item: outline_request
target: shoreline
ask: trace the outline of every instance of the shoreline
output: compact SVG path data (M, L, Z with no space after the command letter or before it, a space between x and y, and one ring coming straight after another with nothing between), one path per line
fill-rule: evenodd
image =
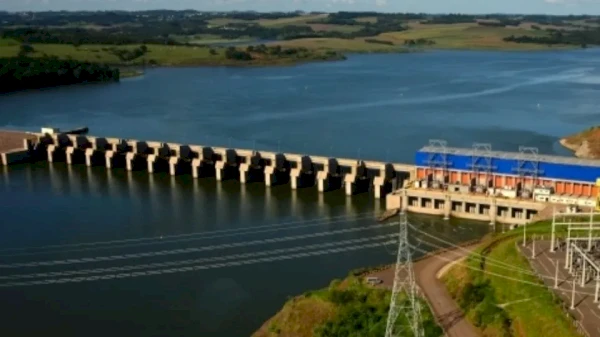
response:
M560 145L569 150L575 153L576 153L579 148L579 146L576 146L568 143L566 139L567 138L561 138L559 141Z
M422 293L423 299L427 301L429 307L436 317L440 317L459 307L447 292L443 292L440 298L439 290L444 286L437 275L444 269L449 270L451 266L456 264L465 259L472 250L480 244L481 239L462 242L455 248L440 248L423 255L413 261L417 283L428 286L426 290ZM360 279L370 276L377 277L384 282L373 287L392 291L395 269L395 264L387 264L378 266L368 267L349 271L347 275L343 280L353 277ZM306 293L322 292L325 288L311 289L302 294L294 296L283 304L277 312L263 322L251 336L256 337L266 336L266 332L274 325L279 326L278 321L284 312L290 313L289 304L302 300ZM435 319L437 324L447 333L449 329L452 337L455 329L471 332L470 324L464 318L459 321L458 328L446 327L443 321ZM437 304L431 305L435 296Z

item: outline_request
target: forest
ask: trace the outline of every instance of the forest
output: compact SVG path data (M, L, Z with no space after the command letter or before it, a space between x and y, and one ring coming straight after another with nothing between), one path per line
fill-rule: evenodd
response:
M120 75L119 69L115 69L105 65L86 62L81 62L73 60L64 60L52 57L32 58L24 55L14 58L0 58L0 93L30 89L34 89L53 86L95 82L102 82L119 81Z

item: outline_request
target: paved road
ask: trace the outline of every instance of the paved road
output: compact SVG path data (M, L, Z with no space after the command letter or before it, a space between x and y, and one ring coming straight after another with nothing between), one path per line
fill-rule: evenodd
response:
M414 267L415 275L417 282L431 306L436 317L439 323L443 327L446 332L448 337L476 337L480 336L478 330L469 322L464 317L462 311L455 302L447 291L445 286L437 277L438 272L451 261L455 261L466 256L475 246L462 249L456 249L426 258L415 263ZM393 279L394 269L391 268L371 274L383 280L383 285L391 288L393 285Z

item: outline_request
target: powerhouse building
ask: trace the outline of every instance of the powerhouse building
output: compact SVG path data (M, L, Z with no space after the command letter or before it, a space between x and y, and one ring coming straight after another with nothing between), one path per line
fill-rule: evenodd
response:
M542 201L598 207L598 198L600 171L600 161L560 156L540 155L535 148L520 148L518 152L492 151L489 144L475 144L472 149L448 147L438 141L422 148L415 154L415 163L417 170L417 180L435 182L438 186L452 186L458 191L460 187L477 188L479 192L499 194L509 197L533 198L538 201Z

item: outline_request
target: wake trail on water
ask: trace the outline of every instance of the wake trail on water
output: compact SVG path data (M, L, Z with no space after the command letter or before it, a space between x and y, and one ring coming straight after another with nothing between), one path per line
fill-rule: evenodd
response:
M362 220L374 216L377 212L364 212L353 215L348 215L287 222L274 224L204 232L173 235L148 237L129 239L74 244L11 248L0 250L0 252L35 251L31 252L4 254L0 255L0 257L6 257L27 256L43 254L54 252L61 253L91 251L107 249L139 247L158 244L165 244L185 242L252 234L265 233L286 230L312 227L343 222L353 220Z
M382 100L360 103L355 103L321 107L306 110L304 113L300 112L296 112L294 116L301 114L311 114L336 111L334 112L356 109L363 109L380 107L385 106L397 106L428 103L436 103L461 99L467 99L498 94L512 91L524 87L532 86L556 82L573 80L584 77L595 68L590 67L584 68L577 68L562 72L558 74L543 76L513 84L474 92L453 94L440 95L431 97L407 98L406 95L399 99Z

